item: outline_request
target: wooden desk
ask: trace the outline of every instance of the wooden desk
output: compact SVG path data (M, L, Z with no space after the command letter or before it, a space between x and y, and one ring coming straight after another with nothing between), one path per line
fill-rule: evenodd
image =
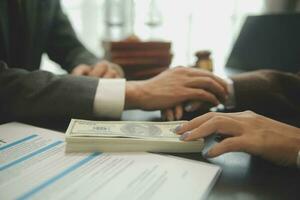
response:
M245 153L228 153L213 159L206 160L198 153L191 153L189 154L171 154L173 155L200 161L209 162L221 166L223 170L217 182L210 193L208 199L211 200L256 200L261 200L272 199L270 200L300 199L300 169L277 166L262 159L254 156L251 156ZM143 120L156 121L160 120L160 114L158 111L154 112L132 111L125 111L122 117L122 120ZM214 137L208 139L204 151L210 148L215 142Z

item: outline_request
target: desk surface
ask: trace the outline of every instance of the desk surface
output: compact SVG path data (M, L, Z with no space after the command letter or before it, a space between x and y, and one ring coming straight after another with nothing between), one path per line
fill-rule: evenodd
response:
M225 200L239 199L246 200L260 200L270 199L274 200L293 199L300 199L300 169L277 166L262 159L245 153L228 153L213 159L206 160L198 153L191 153L189 154L171 154L178 156L195 160L209 162L221 166L222 170L220 177L211 192L208 198L210 200L220 199ZM140 120L155 121L159 120L160 112L127 111L122 115L122 120ZM204 150L205 151L215 143L214 138L209 138Z

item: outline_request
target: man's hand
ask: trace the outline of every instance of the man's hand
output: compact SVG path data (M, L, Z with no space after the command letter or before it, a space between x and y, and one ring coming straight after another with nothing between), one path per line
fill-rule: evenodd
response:
M207 154L208 157L215 157L227 152L245 152L263 157L264 158L281 165L295 165L298 151L300 150L300 129L268 118L254 113L250 111L235 113L215 113L211 112L196 118L184 124L176 129L176 133L181 135L181 139L185 141L190 141L205 137L215 133L223 134L228 137L210 149Z
M173 108L166 109L161 111L161 117L163 121L171 121L178 120L182 119L184 113L184 109L182 105L177 105Z
M128 81L126 87L126 94L125 107L128 109L137 108L147 110L153 110L170 108L180 104L189 100L198 100L210 103L214 105L219 105L220 101L224 100L228 92L227 89L227 84L221 79L209 72L197 69L181 67L177 67L166 71L153 78L143 81Z
M124 74L121 68L117 65L113 63L106 61L102 61L92 66L82 64L74 68L71 74L76 75L80 75L96 77L105 78L120 78L124 77Z
M161 111L161 116L162 120L167 121L181 120L185 112L193 112L197 110L202 110L200 111L204 113L209 112L210 108L214 107L213 106L212 104L206 102L200 101L190 101L180 105L176 105L174 108L169 108Z
M189 102L185 102L182 104L174 106L176 107L166 109L161 111L162 120L170 121L182 119L184 112L193 112L200 109L204 112L208 112L210 108L211 108L216 104L211 104L210 102L200 101L187 101ZM222 85L224 88L226 92L226 97L228 93L228 86L226 82L222 79L215 76L217 79L220 85ZM219 96L220 103L221 101L223 104L225 99L224 96ZM211 90L209 91L216 95L217 95L216 90ZM212 73L208 72L206 73L208 73L212 75ZM205 89L207 88L202 88Z

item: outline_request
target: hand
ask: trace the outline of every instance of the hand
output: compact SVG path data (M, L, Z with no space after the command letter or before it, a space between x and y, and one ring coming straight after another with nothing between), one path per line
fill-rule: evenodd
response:
M197 69L181 67L177 67L163 72L155 77L144 81L129 81L126 85L126 95L125 106L127 109L136 108L147 110L154 110L170 108L189 100L196 100L208 102L214 105L217 105L226 98L228 91L226 82L209 72Z
M124 74L122 69L117 65L113 63L106 61L102 61L92 66L82 64L74 68L71 74L76 75L80 75L96 77L107 78L120 78L124 77Z
M183 106L181 105L177 105L173 108L166 109L161 111L162 120L167 121L171 121L178 120L182 119L183 115Z
M197 110L201 110L202 113L207 113L210 109L212 106L213 108L212 104L204 102L198 101L189 101L182 105L177 105L173 108L171 108L164 110L161 111L162 120L167 121L181 120L183 116L184 112L193 112Z
M222 134L229 137L217 144L208 151L207 156L210 157L215 157L227 152L239 152L241 151L260 156L266 159L281 165L295 165L298 151L300 150L300 129L268 118L254 113L250 111L235 113L215 113L211 112L196 118L184 124L176 129L176 133L182 134L181 139L188 141L194 140L208 136L215 133Z

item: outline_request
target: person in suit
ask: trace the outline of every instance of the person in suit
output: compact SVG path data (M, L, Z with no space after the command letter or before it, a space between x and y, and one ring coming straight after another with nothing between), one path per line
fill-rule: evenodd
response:
M101 61L84 47L77 38L67 17L62 11L59 0L45 0L41 1L33 0L2 0L0 4L0 111L0 122L11 121L30 121L43 120L47 122L55 120L68 120L72 117L83 118L119 118L124 108L129 109L139 108L140 109L151 110L167 108L190 99L202 100L217 104L225 97L226 93L225 83L219 78L208 73L196 71L192 69L180 68L169 70L152 79L144 81L127 81L120 79L123 75L119 67L106 61ZM59 64L70 73L74 75L86 75L84 76L73 76L69 75L57 76L51 73L39 70L42 53L47 53L51 59ZM200 88L209 82L215 84L205 89ZM118 79L100 79L97 77L110 78L120 78Z
M68 120L71 118L84 118L89 119L98 118L118 118L121 116L123 109L133 109L154 110L165 109L189 100L197 100L206 101L216 105L220 103L221 99L225 98L227 92L223 81L217 77L205 71L183 67L179 67L172 69L166 71L153 78L142 81L126 81L123 79L114 79L115 85L110 83L109 79L101 79L94 77L63 75L58 76L49 72L38 70L34 71L30 71L19 68L9 68L4 62L0 62L0 121L13 121L42 120L46 121L57 120ZM204 89L204 86L213 83L209 88Z
M271 70L260 70L258 71L244 73L232 77L234 88L234 111L243 111L245 112L222 113L210 112L195 118L181 126L177 127L175 132L181 135L181 139L185 141L190 141L205 137L217 133L227 136L227 137L208 151L206 157L215 157L228 152L241 151L260 156L271 161L281 165L297 165L300 169L300 127L300 103L300 74L287 73ZM288 120L294 124L294 126L276 120ZM273 119L266 117L271 116Z
M0 42L1 46L0 53L0 60L4 61L11 67L20 67L27 70L35 70L39 68L41 62L42 54L47 53L50 59L61 65L62 68L75 75L83 75L110 78L118 78L124 75L120 67L115 64L106 61L102 61L84 47L77 37L67 17L62 11L59 0L51 0L39 1L31 0L27 1L13 0L4 0L0 2Z

